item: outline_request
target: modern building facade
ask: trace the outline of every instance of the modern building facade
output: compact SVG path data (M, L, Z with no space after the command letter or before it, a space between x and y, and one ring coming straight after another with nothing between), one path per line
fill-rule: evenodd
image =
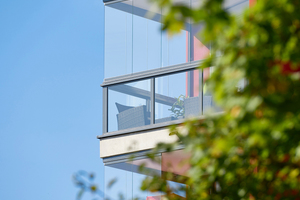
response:
M210 55L211 44L203 44L201 38L196 34L203 28L202 24L194 24L188 21L178 35L171 37L161 30L163 17L166 11L145 0L104 0L105 6L105 53L104 80L102 84L103 92L103 134L99 136L100 142L100 155L105 165L105 184L117 178L115 185L110 189L105 189L105 194L111 199L120 199L119 194L122 194L124 199L142 198L147 199L160 199L161 194L140 191L139 186L146 175L138 171L138 166L142 163L146 163L146 167L154 173L159 174L167 170L171 170L173 174L184 175L189 166L175 167L171 169L167 168L171 162L174 167L187 156L180 149L173 153L162 153L157 156L161 159L161 164L153 163L145 157L145 153L155 147L158 142L171 142L176 140L176 136L169 136L168 125L182 123L186 118L193 117L201 118L205 112L214 106L212 95L206 90L205 82L212 72L213 68L201 70L196 69L202 61ZM249 0L225 0L224 7L234 14L239 14L244 8L249 6ZM175 0L174 4L183 4L193 7L199 6L202 0ZM181 184L170 181L170 185L179 186ZM175 194L185 198L185 194ZM134 154L134 160L128 160Z

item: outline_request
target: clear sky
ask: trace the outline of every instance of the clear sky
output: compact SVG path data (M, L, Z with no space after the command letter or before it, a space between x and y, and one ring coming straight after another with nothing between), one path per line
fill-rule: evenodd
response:
M83 169L97 174L97 182L101 184L103 179L103 170L102 161L99 157L99 142L95 137L101 133L102 107L102 91L100 85L103 79L103 46L104 12L102 0L0 0L0 7L0 199L11 200L47 200L74 199L78 190L71 181L71 177L74 172ZM84 199L92 199L86 195Z

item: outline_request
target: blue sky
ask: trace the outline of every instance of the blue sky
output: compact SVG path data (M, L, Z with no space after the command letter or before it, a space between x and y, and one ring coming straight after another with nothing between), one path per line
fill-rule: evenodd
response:
M40 199L47 200L74 199L78 190L71 181L71 177L74 172L83 169L97 174L97 182L101 185L103 178L103 166L102 161L99 157L99 142L95 137L101 133L102 107L101 85L103 78L103 45L104 13L102 0L9 0L0 0L0 7L0 163L0 199L15 200L15 199L30 200ZM91 199L89 195L83 199Z

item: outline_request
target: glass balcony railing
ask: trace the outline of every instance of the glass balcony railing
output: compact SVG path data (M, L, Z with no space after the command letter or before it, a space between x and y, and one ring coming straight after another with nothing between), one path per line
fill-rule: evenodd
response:
M155 124L177 120L200 115L213 108L214 104L212 95L206 89L206 81L213 69L209 68L203 71L197 70L190 70L178 73L174 73L169 75L155 77L144 80L121 84L112 85L107 87L108 91L107 99L108 109L107 113L108 131L109 132Z

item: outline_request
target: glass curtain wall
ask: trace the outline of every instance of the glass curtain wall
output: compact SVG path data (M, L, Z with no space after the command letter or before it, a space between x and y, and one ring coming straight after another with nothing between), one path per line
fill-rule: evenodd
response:
M138 72L144 71L161 67L161 40L162 36L161 27L161 9L154 4L150 4L148 0L134 0L133 3L133 65L133 73Z
M155 200L159 200L163 199L164 194L160 192L141 191L140 188L142 181L147 177L158 176L165 179L164 172L170 172L177 176L187 176L187 171L190 167L187 161L190 155L186 153L182 150L178 150L171 153L163 153L157 157L158 162L155 162L148 158L136 159L132 161L128 161L111 164L106 165L104 170L105 174L105 198L114 200L119 199L130 200L134 199ZM186 197L184 189L187 186L181 183L179 183L173 180L167 180L168 184L174 194L182 198ZM143 164L144 166L144 170L139 170L139 166ZM109 187L108 187L113 181L115 183Z
M122 2L110 4L105 7L105 58L104 77L106 78L128 74L132 73L132 56L133 58L132 49L133 49L132 45L133 41L132 34L133 25L132 20L133 17L132 12L132 0L128 0Z
M212 46L211 42L207 43L203 43L203 39L199 33L203 30L204 26L205 25L201 23L197 24L191 22L190 37L189 47L190 51L190 61L191 61L201 60L207 58L210 54L210 53ZM231 13L239 16L244 9L249 7L249 0L225 0L224 3L224 8L228 10ZM203 2L203 0L191 0L191 6L194 8L200 7Z
M162 24L161 20L164 12L153 3L150 3L149 0L129 0L110 4L105 6L105 72L104 77L109 78L163 67L189 62L188 53L188 42L190 25L187 22L185 29L180 32L181 33L170 38L166 33L161 30ZM190 0L177 0L175 3L190 5Z
M114 184L110 187L106 187L105 192L106 198L114 200L121 199L127 200L138 199L156 200L160 199L161 193L158 192L142 191L140 189L142 182L147 176L161 176L161 164L155 162L147 158L139 159L131 161L123 162L107 165L105 167L105 186L108 186L113 180ZM145 167L145 171L140 171L139 166L143 164Z
M105 5L105 78L107 78L165 67L203 59L207 58L210 54L211 44L204 44L202 39L198 33L203 29L204 24L194 24L193 22L187 21L184 28L180 33L173 36L168 36L167 32L161 31L162 23L162 18L168 11L162 10L148 0L128 0L120 2ZM249 7L249 0L225 0L224 7L234 14L239 15L244 8ZM191 7L199 7L204 0L174 0L174 4L182 4Z
M180 64L182 64L190 61L188 57L189 39L190 27L191 29L189 22L186 22L184 28L180 32L175 35L170 36L167 32L162 32L162 67ZM184 5L188 7L190 7L190 0L174 0L173 3L179 5ZM167 10L163 10L162 12L163 16L167 14Z

